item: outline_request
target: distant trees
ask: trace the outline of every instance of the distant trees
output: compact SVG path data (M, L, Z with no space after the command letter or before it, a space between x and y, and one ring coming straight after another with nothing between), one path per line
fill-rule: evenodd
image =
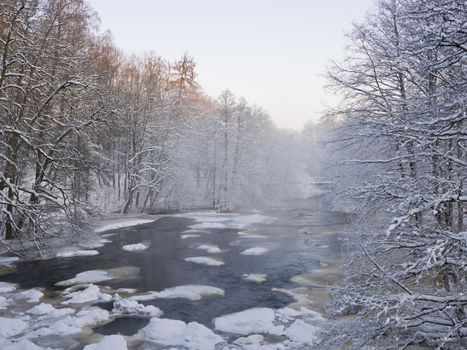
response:
M114 47L109 33L99 34L96 16L83 0L0 0L0 238L38 239L63 227L69 227L78 232L89 212L96 212L95 208L123 213L177 209L183 207L212 207L222 211L232 209L241 203L254 203L267 194L272 174L267 172L278 163L279 152L274 150L273 135L280 134L267 115L258 108L249 106L245 100L238 101L231 93L225 91L217 101L205 96L197 82L195 61L187 55L173 63L155 55L127 57Z
M331 86L345 98L344 106L331 112L329 117L334 125L334 139L340 139L345 148L345 156L340 161L348 173L360 174L360 178L346 178L340 186L359 204L361 217L355 233L347 238L349 251L348 270L348 286L338 293L330 309L334 313L353 311L358 316L350 324L347 335L339 337L339 341L351 340L355 348L372 345L394 348L405 348L411 345L427 345L442 348L461 348L459 341L467 336L466 300L464 292L466 287L467 243L464 221L465 191L464 187L467 171L466 147L467 125L467 69L467 4L459 0L428 1L384 0L377 3L377 12L369 16L365 23L355 26L349 37L351 44L349 54L342 63L336 64L330 73Z

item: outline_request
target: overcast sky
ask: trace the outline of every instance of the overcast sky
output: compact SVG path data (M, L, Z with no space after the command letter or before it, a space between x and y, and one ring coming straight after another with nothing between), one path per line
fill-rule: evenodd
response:
M230 89L235 95L245 97L250 103L259 105L267 111L279 127L299 129L310 119L317 120L324 106L332 102L333 98L322 91L326 80L323 76L330 59L339 59L346 42L344 35L354 21L361 21L374 0L133 0L129 1L101 0L87 0L101 17L102 30L111 30L117 46L129 53L152 51L173 61L187 52L197 61L198 80L208 94L217 97L223 89Z

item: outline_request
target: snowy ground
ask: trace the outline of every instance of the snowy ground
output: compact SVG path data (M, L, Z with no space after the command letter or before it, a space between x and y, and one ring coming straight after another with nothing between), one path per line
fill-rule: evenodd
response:
M298 302L293 306L279 309L263 308L254 308L212 319L211 329L196 322L186 322L164 318L163 312L155 306L142 304L147 300L179 298L195 301L211 296L223 297L227 292L214 286L202 285L182 285L157 291L139 291L130 289L114 290L101 284L128 275L128 271L123 268L106 270L93 270L80 272L73 278L57 283L67 287L60 295L48 296L46 291L37 289L21 290L14 284L0 282L0 348L9 350L70 349L79 345L81 341L88 344L84 350L115 350L131 348L155 349L225 350L236 349L259 350L307 349L317 343L322 328L326 321L320 314L300 305L300 296L284 290L277 291L292 294ZM240 237L254 240L254 245L242 251L241 255L260 256L271 251L259 243L267 236L250 233L251 226L274 222L274 218L256 213L251 215L223 214L212 212L197 212L175 215L192 219L197 222L179 235L182 240L202 237L209 234L211 229L230 228L246 230L238 233ZM144 218L116 218L97 224L96 233L103 233L99 239L72 247L62 248L55 256L62 258L100 254L98 248L110 242L112 237L104 233L108 230L146 223L156 220ZM103 337L93 335L91 328L125 316L150 319L149 323L134 336L112 335ZM194 246L205 255L186 257L186 261L215 268L224 264L222 257L223 250L209 242ZM242 275L247 283L264 283L268 278L266 274L253 273ZM148 243L142 242L121 247L130 254L136 254L140 251L148 249ZM7 266L17 263L17 258L0 257L0 263ZM112 310L108 311L94 305L101 302L112 303Z

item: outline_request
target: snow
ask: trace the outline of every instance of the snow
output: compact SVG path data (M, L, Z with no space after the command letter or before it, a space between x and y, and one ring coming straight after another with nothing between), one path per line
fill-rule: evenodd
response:
M124 337L120 335L111 335L109 336L105 336L100 342L93 344L92 344L85 346L83 350L127 350L127 343Z
M216 344L224 342L223 338L216 334L211 330L204 326L195 322L191 322L187 324L183 321L167 319L153 318L147 326L142 329L146 338L146 339L157 344L168 346L180 346L192 350L215 350Z
M210 257L204 256L199 256L197 257L193 257L185 258L185 261L191 262L199 264L202 264L210 266L219 266L224 265L224 262Z
M124 245L122 248L123 250L128 251L140 251L148 249L148 245L146 244L138 243L136 244Z
M267 248L261 247L255 247L244 250L239 254L243 255L256 255L254 256L262 255L268 252L269 251Z
M207 252L213 254L221 253L222 251L218 246L210 244L202 244L196 248L199 249L204 250Z
M44 350L44 348L38 346L26 339L23 339L19 341L14 343L10 343L7 345L1 344L2 346L2 350Z
M16 285L12 283L4 282L0 282L0 293L6 293L14 291L16 289Z
M249 345L257 345L263 342L264 338L262 335L258 334L254 334L247 337L242 337L235 340L234 343L235 344L242 346Z
M283 332L283 326L276 326L273 324L274 318L274 310L270 308L254 308L219 317L214 319L215 329L224 332L245 335L256 333L261 333L279 335Z
M100 253L96 250L70 250L68 251L60 252L56 254L56 257L62 257L67 258L67 257L86 256L92 256L97 255Z
M201 237L200 235L196 234L184 234L186 235L181 235L181 239L194 238Z
M195 229L213 229L236 228L242 229L255 224L264 224L273 222L276 218L266 216L258 214L245 215L233 214L223 214L212 212L206 212L204 213L193 213L179 214L178 216L194 219L197 223L188 227Z
M200 223L189 226L187 226L193 229L222 229L227 228L227 226L221 223L215 222L203 222L205 223Z
M0 296L0 310L3 310L7 308L10 303L10 299L7 298L3 296Z
M134 300L126 299L122 299L117 293L114 298L113 308L111 312L111 316L129 315L141 317L159 317L162 315L162 311L158 308L152 305L144 305Z
M41 303L26 311L29 314L39 316L43 316L43 318L51 318L63 317L63 316L72 314L76 311L75 310L71 308L62 308L58 309L53 306L50 304L45 303Z
M184 285L165 289L159 292L150 292L146 294L131 297L130 300L143 300L162 299L183 298L188 299L193 301L199 300L204 296L216 295L220 296L224 296L225 292L221 289L216 287L201 285Z
M285 334L291 341L296 342L302 344L306 344L310 345L314 343L318 340L318 336L319 328L310 324L308 324L303 321L298 319L294 321L292 325L287 329L286 328Z
M22 332L27 328L27 324L23 321L19 319L14 319L2 317L0 317L0 337L7 338L18 335Z
M15 262L19 260L19 258L17 257L10 257L0 256L0 265L4 266L9 267Z
M268 237L264 235L254 234L249 233L249 232L240 231L239 230L238 235L242 236L242 238L259 239L263 239Z
M263 274L243 274L243 278L244 280L249 282L264 283L267 279L267 275Z
M44 295L42 292L34 289L30 289L32 290L23 291L16 295L20 298L23 299L27 299L27 302L32 303L40 302L39 301Z
M128 227L149 223L156 221L158 219L136 219L132 218L134 219L117 219L107 224L101 224L101 226L95 229L94 232L98 233L110 230L118 229Z
M110 280L115 277L110 276L108 272L104 270L88 270L90 271L85 271L77 274L74 278L56 283L56 285L61 286L69 286L77 284L95 283Z
M64 296L70 299L62 302L63 305L72 304L79 304L99 301L100 302L107 302L113 299L109 294L101 293L98 287L94 284L90 284L86 289L70 293Z

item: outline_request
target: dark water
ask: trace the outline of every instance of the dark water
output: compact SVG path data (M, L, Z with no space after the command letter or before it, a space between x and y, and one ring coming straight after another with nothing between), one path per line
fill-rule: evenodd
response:
M180 234L194 221L183 218L167 217L152 223L105 232L116 234L110 238L112 242L99 249L100 255L22 262L17 264L17 270L7 275L2 276L2 280L19 284L21 288L43 287L50 291L61 290L55 284L60 281L72 278L78 273L89 270L106 269L127 266L135 266L141 270L135 278L106 281L101 283L116 288L135 288L141 291L157 291L170 287L191 284L207 285L222 288L226 296L203 297L199 302L182 299L158 299L142 303L158 306L167 318L199 322L211 327L212 318L254 307L265 307L280 308L293 301L289 295L272 291L272 288L292 288L296 286L289 280L293 276L319 267L321 262L338 254L339 247L335 232L347 221L347 215L315 209L312 202L305 201L264 209L261 214L279 218L273 224L257 225L255 234L266 234L268 239L246 238L238 235L238 229L210 229L210 233L197 238L181 239ZM121 318L94 330L99 333L132 335L149 321L135 318ZM186 262L184 258L193 256L209 256L222 259L226 264L219 267L208 266ZM260 256L242 256L240 252L255 245L270 248L270 252ZM123 245L137 243L144 241L152 243L147 250L139 252L128 252L121 249ZM242 275L249 273L267 274L267 282L260 284L243 281ZM220 254L209 254L195 247L200 244L217 244L224 252ZM101 307L110 309L111 305L102 304Z

